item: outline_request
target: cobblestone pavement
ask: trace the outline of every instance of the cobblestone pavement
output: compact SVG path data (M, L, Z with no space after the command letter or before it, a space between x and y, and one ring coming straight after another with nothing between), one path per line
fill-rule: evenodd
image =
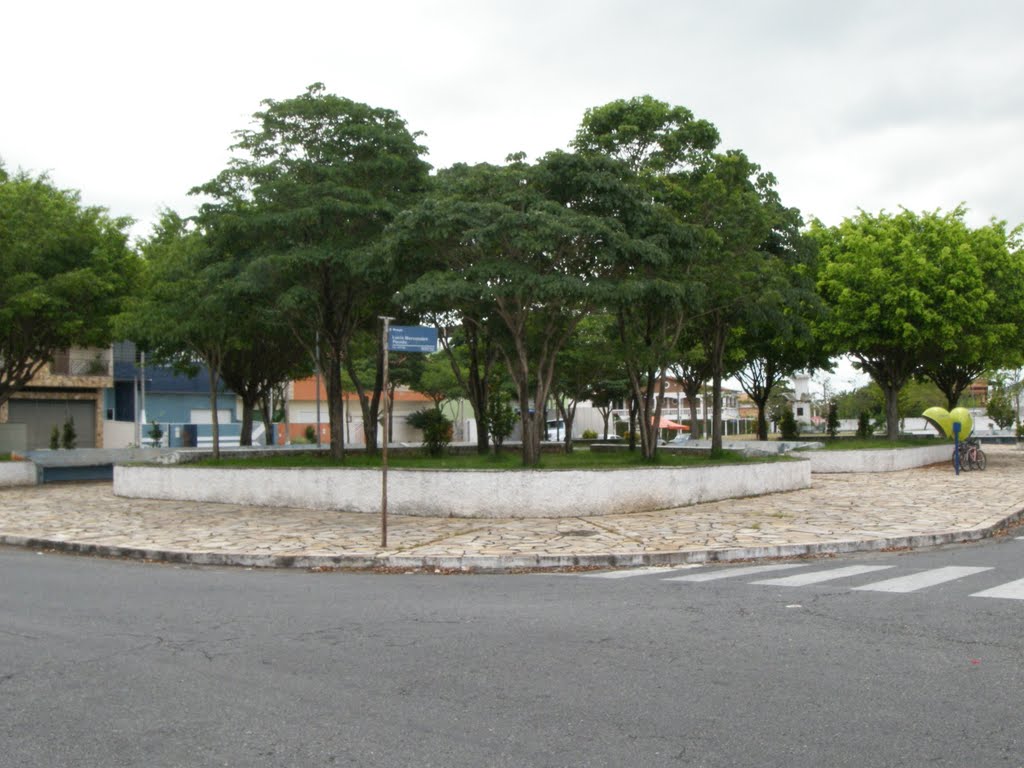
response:
M380 547L380 519L375 515L203 503L142 500L114 497L109 483L52 485L0 490L0 543L196 563L262 566L414 567L486 570L545 567L650 565L797 555L937 544L983 538L1024 513L1024 452L1010 446L990 446L987 471L954 473L949 464L893 473L814 475L811 489L702 504L657 512L558 519L481 520L390 516L388 548Z

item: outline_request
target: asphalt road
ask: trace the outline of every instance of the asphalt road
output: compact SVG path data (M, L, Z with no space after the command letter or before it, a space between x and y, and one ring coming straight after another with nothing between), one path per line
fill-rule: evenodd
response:
M713 566L609 578L579 575L379 575L182 567L0 549L0 765L22 768L142 766L722 766L1024 766L1022 651L1024 599L971 596L1024 577L1024 541L1012 537L918 553L893 553L789 563L799 567L706 580L668 581L738 567ZM752 583L852 567L859 572L815 584ZM927 572L951 580L905 593L905 577Z

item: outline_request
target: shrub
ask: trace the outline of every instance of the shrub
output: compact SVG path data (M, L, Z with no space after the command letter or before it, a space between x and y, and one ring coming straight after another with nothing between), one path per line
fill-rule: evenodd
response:
M315 443L317 438L316 429L312 425L308 425L306 428L304 433L306 441L310 443Z
M1011 426L1015 419L1015 410L1011 399L1004 391L998 390L992 394L987 405L987 414L1001 429L1005 429Z
M425 408L408 415L405 420L409 425L423 432L424 440L423 444L430 456L441 456L452 438L452 422L438 408Z
M67 421L64 422L61 440L62 447L66 449L74 449L76 446L77 438L77 434L75 429L73 417L69 417Z
M826 425L826 430L830 438L835 439L837 436L839 429L839 425L838 408L836 402L831 402L829 406Z
M496 449L500 449L504 440L512 433L515 423L516 415L509 401L498 397L493 397L488 401L487 412L487 425L492 442Z
M779 426L781 434L783 440L796 440L799 436L799 428L791 409L785 409L782 414Z
M164 433L158 422L154 421L151 422L151 426L148 432L148 436L155 445L160 442Z
M598 436L596 432L588 429L583 431L582 435L582 439L589 440L596 439Z
M50 436L49 444L50 450L57 450L60 445L60 428L55 424L52 428Z
M867 438L872 435L873 431L870 414L863 410L859 415L858 419L857 436L860 438Z

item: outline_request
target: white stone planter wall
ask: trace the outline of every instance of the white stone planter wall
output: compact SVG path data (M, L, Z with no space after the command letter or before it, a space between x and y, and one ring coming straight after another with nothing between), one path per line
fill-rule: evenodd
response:
M811 472L816 473L891 472L952 461L953 444L943 442L935 445L916 448L838 451L821 450L804 453L810 460Z
M0 487L24 486L37 484L37 469L34 463L27 461L5 461L0 463Z
M478 470L446 471L393 469L388 472L388 510L397 515L512 518L592 516L656 510L716 500L800 489L810 486L810 462L792 461L693 468L662 468L597 471L520 471ZM114 494L127 497L231 503L260 506L282 506L370 513L381 511L381 473L377 470L355 469L230 469L132 465L114 467Z

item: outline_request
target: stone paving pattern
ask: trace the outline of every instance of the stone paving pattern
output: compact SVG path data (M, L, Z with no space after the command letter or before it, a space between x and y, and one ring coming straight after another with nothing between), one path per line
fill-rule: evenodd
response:
M814 475L810 489L646 513L558 519L475 520L462 518L389 517L389 548L381 548L379 515L187 502L155 501L114 497L110 483L64 484L0 490L0 543L212 564L372 567L378 566L467 568L487 570L527 567L645 565L808 554L925 545L981 538L1016 520L1024 510L1024 452L1012 446L988 446L988 470L954 474L950 463L894 473Z

